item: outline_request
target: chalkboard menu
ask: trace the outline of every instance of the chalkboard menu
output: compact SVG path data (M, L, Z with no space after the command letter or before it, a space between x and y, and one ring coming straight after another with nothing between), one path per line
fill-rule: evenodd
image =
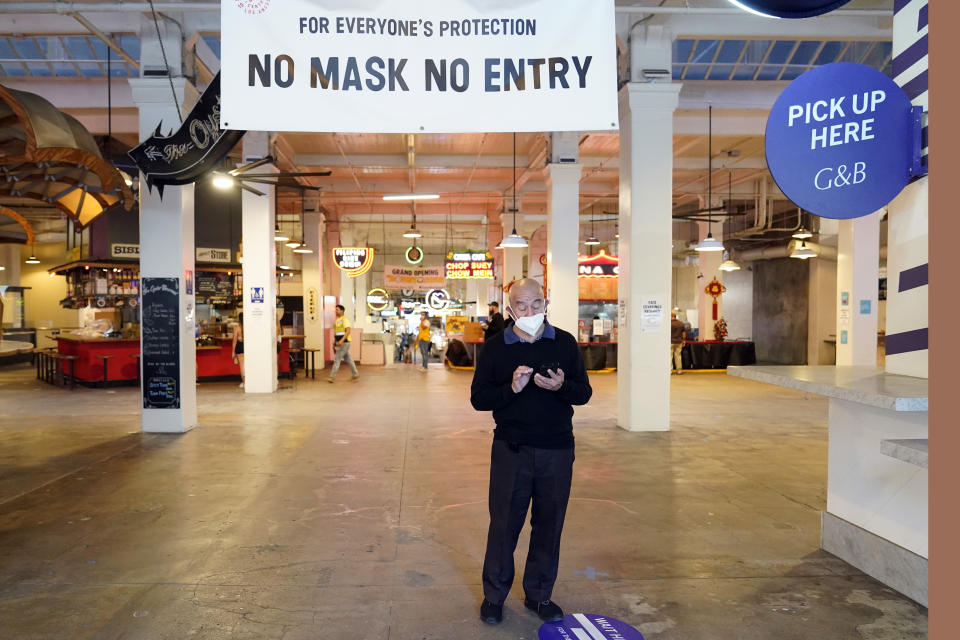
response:
M142 308L142 344L143 408L180 408L179 309L179 280L175 278L145 278L141 282Z
M234 276L219 272L206 272L198 271L196 277L196 303L201 304L231 304L234 300Z

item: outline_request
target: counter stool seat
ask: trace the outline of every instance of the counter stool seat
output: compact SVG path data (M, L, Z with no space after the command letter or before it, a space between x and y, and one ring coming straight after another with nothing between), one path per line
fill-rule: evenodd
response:
M309 356L309 370L311 379L315 379L315 353L321 349L313 348L304 348L303 351L305 352L304 361L304 372L306 378L308 367L307 360L307 356Z
M68 378L71 390L75 389L76 378L75 375L75 362L80 356L57 353L53 353L52 358L56 363L56 370L55 377L59 379L59 384L66 385ZM69 362L70 366L69 373L65 372L61 363L64 361Z
M304 351L299 348L289 348L288 352L290 355L290 377L295 379L296 375L296 359L295 355ZM306 364L304 360L304 370L306 376Z
M140 383L140 359L141 353L137 353L135 354L129 354L128 357L136 359L136 383L138 387Z

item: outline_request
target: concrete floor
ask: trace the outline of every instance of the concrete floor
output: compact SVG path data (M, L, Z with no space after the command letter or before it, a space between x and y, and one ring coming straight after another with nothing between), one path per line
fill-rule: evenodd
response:
M363 368L357 383L296 380L292 388L267 396L244 395L233 382L200 385L200 427L182 436L140 434L137 389L59 389L37 383L27 365L0 368L0 639L281 639L365 640L536 639L539 620L522 607L519 575L502 624L491 628L479 622L480 572L487 522L486 499L491 417L474 412L468 402L470 373L434 367L425 376L408 365ZM594 398L576 417L577 461L554 599L568 611L606 614L632 623L649 639L926 639L928 611L819 549L819 513L825 506L827 404L822 398L716 374L689 374L672 380L673 431L666 433L627 433L615 427L615 374L593 376ZM525 557L526 532L518 548L518 567Z

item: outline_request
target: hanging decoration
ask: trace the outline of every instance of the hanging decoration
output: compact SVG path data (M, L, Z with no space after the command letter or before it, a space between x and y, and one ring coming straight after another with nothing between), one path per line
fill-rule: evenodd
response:
M718 298L726 291L726 287L714 277L714 279L705 287L704 291L713 298L712 311L712 318L715 322L718 318Z

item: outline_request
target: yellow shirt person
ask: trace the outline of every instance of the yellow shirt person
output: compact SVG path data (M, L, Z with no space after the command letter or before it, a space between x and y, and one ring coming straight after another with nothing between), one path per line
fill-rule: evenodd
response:
M335 310L336 318L334 324L334 346L335 350L334 355L334 360L328 382L333 383L341 362L345 361L350 368L352 373L351 379L355 380L360 377L355 364L350 354L350 322L345 316L345 306L337 304Z
M421 371L426 372L428 363L431 346L431 326L426 312L421 312L421 319L418 330L417 337L417 341L422 357L422 362L423 366Z

